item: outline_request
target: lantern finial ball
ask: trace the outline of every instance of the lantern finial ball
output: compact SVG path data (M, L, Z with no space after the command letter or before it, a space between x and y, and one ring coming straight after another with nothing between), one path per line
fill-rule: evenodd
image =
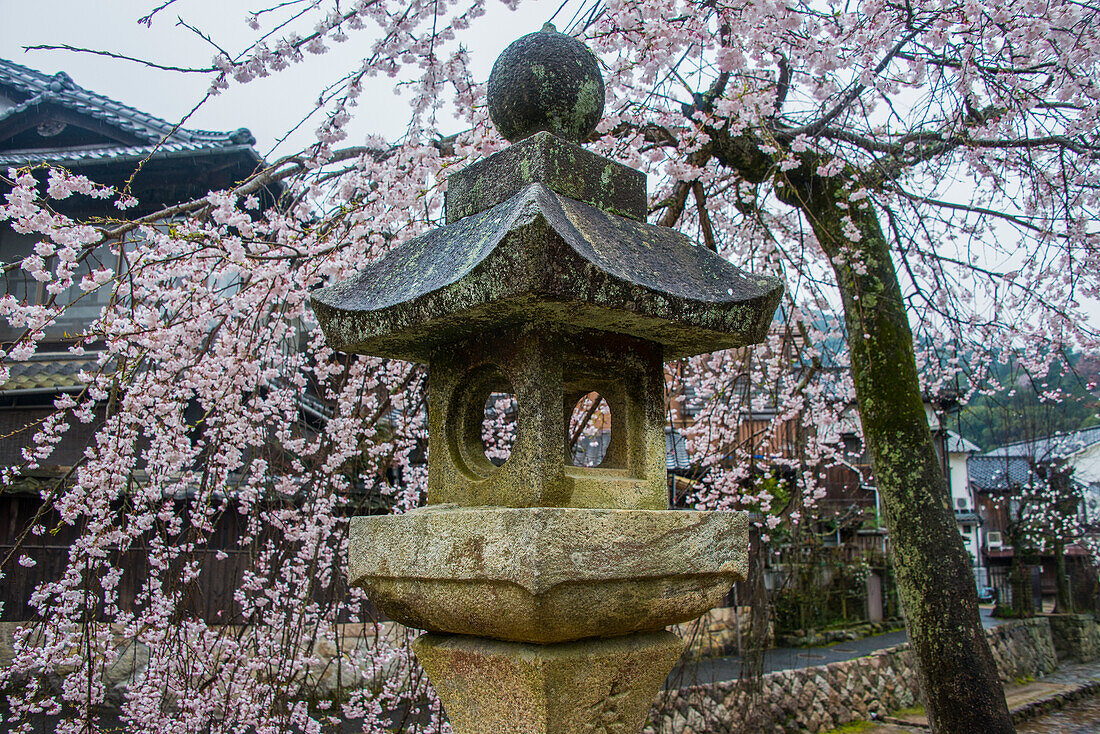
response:
M490 117L500 133L510 142L517 142L539 132L545 131L574 143L584 143L601 119L604 107L604 85L597 58L583 43L572 37L558 32L552 24L546 23L540 31L521 37L506 48L494 64L488 83L488 100Z

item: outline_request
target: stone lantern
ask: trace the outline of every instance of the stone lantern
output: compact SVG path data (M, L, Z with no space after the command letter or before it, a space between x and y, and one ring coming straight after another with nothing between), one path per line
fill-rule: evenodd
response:
M763 340L783 290L779 279L746 273L676 231L647 224L645 174L580 148L601 118L605 89L596 59L584 45L548 26L511 44L496 62L488 85L491 119L512 146L449 176L444 226L400 245L357 275L315 293L312 304L333 349L422 362L429 370L428 506L400 515L353 518L347 575L391 619L426 632L413 644L458 734L639 731L657 690L684 647L667 626L693 619L718 603L747 568L747 519L743 513L668 510L666 482L663 362ZM606 399L611 415L611 436L602 463L594 467L574 466L568 440L568 419L578 398L594 390ZM501 467L487 459L481 435L486 399L498 391L514 394L517 402L515 442Z

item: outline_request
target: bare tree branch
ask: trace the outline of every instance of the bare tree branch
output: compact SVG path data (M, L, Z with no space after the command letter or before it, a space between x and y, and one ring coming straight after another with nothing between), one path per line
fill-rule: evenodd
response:
M25 51L38 50L64 50L79 53L91 54L136 63L159 70L186 73L193 73L208 74L217 70L212 66L203 68L173 66L160 64L146 59L135 57L110 51L73 46L68 44L39 44L23 47Z

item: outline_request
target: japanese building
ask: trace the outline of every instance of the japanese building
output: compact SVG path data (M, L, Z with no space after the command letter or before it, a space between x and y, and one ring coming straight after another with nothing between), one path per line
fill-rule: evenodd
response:
M10 170L30 170L44 183L50 166L62 167L100 184L128 190L139 203L122 213L108 200L77 196L50 202L56 212L82 221L125 217L134 219L169 206L205 197L209 191L230 188L265 165L247 128L226 132L202 131L185 128L81 87L64 71L50 76L0 58L0 176L8 180ZM11 549L20 531L42 506L41 489L62 480L81 457L88 436L102 424L105 406L98 408L96 420L83 431L68 431L47 461L33 469L26 469L23 450L32 444L37 423L53 412L53 402L62 392L79 393L85 385L81 373L96 369L101 344L86 339L85 330L111 299L110 287L85 293L75 284L53 302L67 307L45 327L45 335L32 359L10 363L10 377L0 387L0 468L16 468L17 480L0 495L0 555ZM11 296L22 302L43 304L49 296L43 287L18 266L42 238L16 232L6 223L0 223L0 261L10 267L5 271L2 296ZM21 619L27 612L26 602L35 585L64 566L67 527L49 543L58 553L43 552L35 569L21 569L2 584L5 620ZM104 263L118 273L126 269L115 247L93 252L76 276ZM0 341L7 347L23 333L0 322ZM260 191L260 209L274 205L279 189ZM0 179L0 196L9 192L11 185Z

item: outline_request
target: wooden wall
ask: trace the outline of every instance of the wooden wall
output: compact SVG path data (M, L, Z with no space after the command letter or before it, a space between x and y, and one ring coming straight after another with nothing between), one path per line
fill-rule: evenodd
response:
M201 572L197 579L180 587L182 591L181 618L200 618L210 623L240 624L248 622L234 596L246 571L250 568L255 547L241 547L238 542L248 518L230 508L218 517L212 532L200 549L187 557L199 560ZM38 618L38 612L28 604L36 587L42 582L59 579L67 566L70 544L77 536L77 529L61 523L56 511L48 511L39 521L48 531L38 536L27 534L18 549L4 567L5 578L0 583L0 601L4 602L0 621L24 621ZM0 494L0 560L6 558L42 508L42 499L32 494ZM118 588L119 606L125 610L133 607L147 578L148 558L148 538L143 538L113 564L124 569ZM335 586L313 592L313 598L323 604L348 597L343 572L338 572ZM380 618L376 610L368 604L357 611L367 618ZM25 554L36 562L31 568L19 565L15 559ZM96 582L89 583L88 594L102 596ZM346 621L350 612L346 609L339 621ZM227 556L222 560L217 559L219 550ZM186 512L183 503L179 503L178 512Z

